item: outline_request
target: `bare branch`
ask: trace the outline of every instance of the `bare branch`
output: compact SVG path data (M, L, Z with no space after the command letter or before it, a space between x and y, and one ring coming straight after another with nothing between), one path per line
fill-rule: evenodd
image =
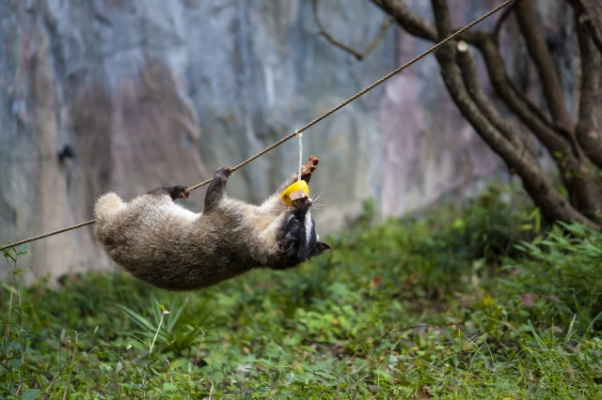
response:
M494 128L498 130L520 153L519 161L518 165L510 165L508 162L510 172L515 174L518 169L522 169L525 155L529 151L529 156L534 159L535 155L530 150L524 140L520 138L513 126L504 118L499 114L491 102L489 97L483 89L481 84L478 82L474 58L470 53L468 44L463 41L459 41L457 48L457 62L460 67L465 86L467 91L483 114L490 122Z
M383 23L377 35L373 41L366 49L363 54L364 56L365 57L371 53L372 51L378 44L382 39L383 38L386 31L390 25L394 22L394 18L392 17L388 17Z
M598 0L566 0L575 11L577 24L585 27L588 31L599 52L602 54L602 28L596 21L602 20L602 6Z
M566 152L570 150L568 142L557 134L544 119L542 119L540 113L534 112L535 105L525 102L526 98L518 95L508 75L504 65L504 61L495 42L490 34L482 33L472 44L476 45L480 50L486 65L491 82L496 91L508 106L519 118L538 138L551 152L557 151L562 152Z
M370 0L376 5L382 9L386 13L391 16L409 33L415 36L432 41L437 41L437 33L433 24L416 14L405 4L399 0Z
M536 130L538 138L544 142L550 137L554 137L553 124L539 107L532 102L511 80L505 66L503 58L498 47L498 43L495 39L492 34L482 31L472 30L466 35L462 35L462 39L475 46L479 49L484 58L490 79L495 90L502 99L519 118L524 123L532 130Z
M496 23L494 28L492 34L497 44L498 42L499 44L499 35L504 22L506 22L508 18L511 14L512 13L514 4L512 4L505 9L504 9L502 14Z
M579 142L588 158L596 165L602 169L602 114L599 109L602 102L602 63L602 54L596 50L595 46L584 26L577 26L577 32L582 64L580 104L579 105L579 120L576 126L576 135Z
M530 153L521 151L502 135L484 114L467 91L462 78L461 64L457 63L456 49L452 43L448 43L437 51L436 56L441 68L441 73L446 86L455 103L464 116L481 136L506 162L512 168L517 168L516 171L522 179L523 185L537 205L541 207L542 212L548 220L578 221L599 231L600 227L578 211L558 192L551 181L542 170L536 160ZM438 34L441 38L451 32L449 11L445 0L432 0Z
M555 65L549 52L545 40L544 35L537 20L531 1L519 1L515 3L514 8L520 30L525 40L529 53L539 75L544 95L545 100L555 125L559 127L559 132L567 132L574 148L576 142L571 118L564 101L564 94L556 70Z
M525 141L521 139L515 129L505 118L500 115L491 102L490 97L486 94L478 80L474 58L470 52L468 44L464 41L460 41L457 46L457 62L460 67L464 83L468 93L484 115L499 132L510 142L517 148L526 147Z
M387 29L393 22L394 18L390 16L383 22L376 37L364 51L360 52L334 38L326 29L322 23L318 13L319 4L319 0L313 0L313 6L314 18L319 30L319 34L326 38L330 43L352 54L357 59L361 61L369 55L373 51L383 38Z
M435 24L437 32L437 37L440 39L450 35L452 32L451 22L451 18L448 5L446 0L431 0L432 7L435 18ZM451 46L447 46L447 51L442 51L441 53L451 56L454 52Z
M583 160L575 158L571 143L548 125L535 113L531 111L530 106L522 97L517 95L506 72L501 55L492 37L485 33L475 43L483 55L493 87L507 105L543 144L554 158L561 173L561 177L569 192L572 196L571 202L581 210L595 210L600 207L594 199L599 197L593 195L595 188L595 183Z

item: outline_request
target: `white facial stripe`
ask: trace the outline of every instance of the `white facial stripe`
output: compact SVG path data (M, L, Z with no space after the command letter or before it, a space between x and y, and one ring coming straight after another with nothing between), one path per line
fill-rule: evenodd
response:
M304 222L306 233L306 243L309 244L311 236L311 234L313 226L313 220L312 220L310 211L308 211L305 216L305 220Z

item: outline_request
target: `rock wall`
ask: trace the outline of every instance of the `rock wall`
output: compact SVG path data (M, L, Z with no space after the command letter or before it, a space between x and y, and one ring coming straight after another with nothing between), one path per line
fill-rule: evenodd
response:
M310 0L149 0L142 2L130 0L4 0L0 6L0 243L10 242L91 219L94 199L111 189L127 199L161 185L181 184L192 185L208 178L219 166L236 164L280 138L302 126L430 46L391 26L374 52L362 62L320 37ZM304 151L322 158L311 191L320 194L323 206L316 218L323 231L334 233L361 210L363 198L375 198L383 215L397 216L418 209L451 192L470 195L482 179L501 169L501 163L462 119L444 90L434 58L428 58L315 126L304 135ZM89 269L115 268L95 243L90 226L32 243L32 255L18 262L29 268L26 279ZM327 0L318 5L324 25L333 36L355 48L364 49L376 35L385 16L367 0ZM294 139L236 173L229 184L229 195L260 203L297 165L297 145ZM452 2L455 23L463 25L496 4L496 0ZM430 1L414 0L407 3L429 19ZM204 192L194 191L187 206L200 211ZM66 145L73 150L74 157L56 157ZM9 276L9 268L1 268L1 277Z

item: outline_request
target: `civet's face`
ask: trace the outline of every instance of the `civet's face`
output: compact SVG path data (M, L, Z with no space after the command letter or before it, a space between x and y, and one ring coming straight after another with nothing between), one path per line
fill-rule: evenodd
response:
M310 258L320 254L331 247L327 244L319 241L319 237L316 233L314 220L311 215L311 210L312 202L311 198L307 197L293 202L294 208L288 208L277 237L279 253L278 257L279 261L273 268L276 269L284 269L293 267Z

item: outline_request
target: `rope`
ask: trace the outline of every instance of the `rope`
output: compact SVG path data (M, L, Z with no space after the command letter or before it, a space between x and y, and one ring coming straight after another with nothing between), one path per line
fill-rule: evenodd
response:
M71 226L51 232L26 239L5 245L0 247L0 251L2 251L12 247L18 246L23 244L41 239L75 229L85 226L94 224L97 221L91 220L75 225Z
M460 29L422 53L392 71L391 72L331 109L299 129L262 150L246 160L233 167L232 166L232 173L260 157L294 137L299 135L321 121L386 81L392 77L438 49L471 28L514 2L516 0L507 0L498 6L472 22ZM29 242L41 239L85 226L95 224L95 219L48 233L5 245L0 247L0 251ZM213 179L208 179L188 188L189 192L195 190L210 183Z
M298 138L299 154L298 167L298 171L297 182L301 181L302 174L303 154L302 137L302 133L295 132Z

